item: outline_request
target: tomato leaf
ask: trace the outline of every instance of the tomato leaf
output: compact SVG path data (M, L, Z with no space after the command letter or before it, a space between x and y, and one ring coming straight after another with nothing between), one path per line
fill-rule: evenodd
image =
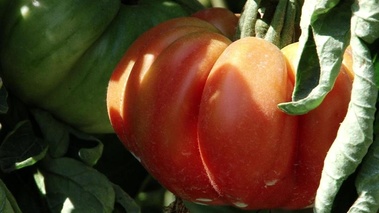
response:
M376 110L376 105L378 94L378 89L375 84L375 74L372 51L374 42L379 39L379 19L378 2L370 0L364 0L360 1L356 1L352 7L353 13L351 24L351 37L350 44L352 48L353 56L353 69L355 74L351 98L347 114L345 119L341 124L337 136L326 157L319 188L316 196L315 209L316 212L330 212L335 197L344 180L346 180L358 167L366 155L366 158L362 164L362 169L358 171L356 183L357 188L358 198L351 208L350 212L356 212L357 208L361 212L376 212L365 210L377 209L379 200L377 195L379 191L376 189L378 172L377 165L377 142L373 145L374 132L373 127ZM371 192L366 190L374 190Z
M54 118L51 114L45 111L34 109L32 112L40 128L44 138L49 144L49 153L51 157L56 158L66 156L69 152L73 158L77 158L79 159L88 165L92 166L95 165L100 158L102 154L103 150L103 145L100 140L90 135L78 131L67 125L62 123Z
M6 0L0 0L0 19L1 19L3 15L7 8L7 5L8 7L10 1Z
M116 202L128 213L141 213L141 209L140 208L134 200L124 191L122 189L120 186L113 184L113 187L116 194Z
M1 79L0 80L0 113L2 114L6 114L4 113L8 112L9 107L7 102L8 94L6 89L3 85L3 83Z
M15 199L2 180L0 178L0 204L1 202L0 208L0 212L15 213L21 213L21 211Z
M33 165L45 156L47 151L47 145L45 141L38 137L34 134L32 125L29 120L25 120L18 123L13 131L10 132L5 138L3 142L0 146L0 166L3 171L8 172L28 166Z
M305 98L309 95L309 88L314 88L318 85L320 78L320 64L317 52L316 45L311 31L309 37L304 46L302 50L300 59L297 71L301 73L296 76L296 90L294 94L293 98L296 102ZM303 106L307 111L312 109L307 105Z
M102 156L94 167L96 169L108 177L108 178L112 183L116 184L126 191L130 196L134 197L140 191L145 179L148 174L145 169L141 164L123 145L115 134L109 134L105 135L102 135L100 139L104 144L104 148Z
M374 63L375 79L375 83L378 88L379 88L379 52L375 54L373 58Z
M99 140L95 140L94 146L87 148L84 147L79 149L78 154L78 155L83 162L90 166L92 166L96 165L96 164L102 155L103 151L103 145Z
M356 186L359 197L351 208L350 211L352 212L364 209L365 212L377 212L379 209L379 171L378 167L379 163L379 113L377 110L374 124L374 140L372 144L369 148L368 152L362 162L361 167L358 173L356 180ZM375 46L373 61L375 83L378 89L379 61L378 57L379 51L378 46ZM379 104L379 98L376 103L376 107L378 110ZM379 13L377 13L376 20L379 20ZM377 23L375 27L379 27L379 23Z
M289 114L304 114L320 105L325 97L332 88L340 70L342 60L342 56L349 42L350 34L350 29L351 7L352 1L346 1L331 0L327 1L305 1L303 6L301 24L302 33L299 43L299 47L301 51L299 63L296 75L295 89L293 95L292 102L284 103L279 104L279 108Z
M51 157L56 158L64 156L66 153L68 149L69 143L69 136L66 128L64 128L63 124L58 122L57 120L52 117L49 113L39 110L35 110L34 109L33 114L41 130L42 134L46 141L48 141L49 145L49 151L48 151Z
M67 152L66 156L74 158L79 160L90 166L94 166L98 161L102 155L104 146L102 142L98 139L90 135L77 131L73 129L68 129L70 137L70 145Z
M39 173L34 176L41 192L46 195L47 201L53 213L54 212L70 212L74 210L76 212L91 212L95 213L112 212L115 202L115 192L112 184L103 174L81 162L70 158L61 158L57 159L44 160Z
M362 210L362 209L366 212L377 212L379 208L379 184L378 186L379 178L379 168L378 170L379 161L379 113L377 113L375 121L375 139L373 143L369 148L368 152L364 159L358 172L356 179L356 189L359 194L358 198L350 209L352 211L358 210Z

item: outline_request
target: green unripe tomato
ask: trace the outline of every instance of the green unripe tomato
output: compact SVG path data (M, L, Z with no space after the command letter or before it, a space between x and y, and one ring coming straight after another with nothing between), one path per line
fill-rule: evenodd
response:
M0 50L1 76L8 90L27 104L50 111L56 117L82 131L92 133L108 133L113 131L107 115L106 104L106 89L111 73L118 62L131 43L143 32L162 21L176 17L189 15L192 11L170 0L141 0L135 5L123 5L120 0L104 0L100 1L84 0L46 0L32 1L26 0L10 1L5 11L5 0L0 0L0 16L3 11L0 35Z

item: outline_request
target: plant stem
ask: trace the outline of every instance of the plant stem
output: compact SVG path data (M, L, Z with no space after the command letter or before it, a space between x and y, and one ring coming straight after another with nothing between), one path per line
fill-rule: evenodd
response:
M281 48L297 40L298 36L296 26L299 26L299 10L300 0L269 0L265 1L259 0L247 0L238 25L237 32L235 36L235 40L241 38L254 36L256 37L263 38Z
M280 0L276 8L273 19L272 20L267 32L265 36L265 40L266 40L276 45L276 46L280 46L281 34L284 24L284 22L286 14L287 0Z
M241 15L235 38L237 39L251 36L255 36L255 24L257 20L257 16L259 7L261 0L247 0L246 4L245 5L244 10Z

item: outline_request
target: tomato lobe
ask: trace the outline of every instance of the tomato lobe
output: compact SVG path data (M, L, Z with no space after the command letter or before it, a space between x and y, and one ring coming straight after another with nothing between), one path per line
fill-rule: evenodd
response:
M287 147L295 147L295 135L286 133L295 131L296 121L276 108L278 103L290 100L290 92L287 85L292 83L288 80L284 57L278 48L260 39L252 38L246 38L234 42L220 57L214 66L206 83L200 108L199 121L199 145L204 162L223 195L233 203L244 203L250 205L258 205L276 193L275 188L279 189L294 184L291 175L294 150ZM268 205L276 205L285 201L272 198L273 202ZM278 158L273 158L268 155L277 154ZM258 191L265 191L264 195L255 192Z
M130 100L133 100L134 105L126 105L126 109L129 114L128 120L135 141L137 152L143 163L152 173L156 178L161 179L163 184L167 183L171 191L179 193L185 198L191 198L185 194L196 194L197 198L207 199L216 204L219 194L213 189L205 172L199 154L197 140L197 125L198 109L203 86L210 70L214 62L225 48L229 45L230 41L226 38L218 34L210 32L194 32L179 38L165 48L151 65L144 75L143 79L138 87L130 87L127 94L139 94ZM140 75L130 75L129 81L138 82ZM177 191L183 188L183 182L192 187L187 190ZM162 177L167 177L168 174L171 178L167 179ZM172 63L167 63L168 59ZM179 168L187 168L182 170Z

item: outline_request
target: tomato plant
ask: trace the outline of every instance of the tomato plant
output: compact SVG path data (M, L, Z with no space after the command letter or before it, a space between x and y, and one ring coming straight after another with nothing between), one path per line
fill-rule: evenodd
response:
M344 118L350 98L351 80L343 67L332 91L324 101L320 107L304 115L293 116L280 111L277 105L290 100L294 85L294 73L296 60L290 58L297 53L297 48L283 50L286 56L274 45L262 39L253 37L243 38L233 42L205 22L194 18L177 18L161 24L140 36L126 53L112 75L108 90L107 100L109 116L116 132L125 145L141 162L156 179L171 191L183 199L204 204L229 205L247 209L274 208L289 208L293 209L309 207L313 204L325 156L336 135L340 123Z
M377 212L379 208L379 137L378 108L379 68L379 3L374 0L347 1L331 0L322 1L302 0L200 0L214 6L229 7L233 12L218 8L204 9L197 0L103 0L99 1L77 0L0 0L0 192L1 212L31 213L40 212L163 212L206 212L318 212ZM192 15L192 17L171 20L142 35L148 29L168 19ZM106 98L113 126L109 122ZM298 210L269 209L274 208L304 209ZM111 71L117 66L110 82Z

